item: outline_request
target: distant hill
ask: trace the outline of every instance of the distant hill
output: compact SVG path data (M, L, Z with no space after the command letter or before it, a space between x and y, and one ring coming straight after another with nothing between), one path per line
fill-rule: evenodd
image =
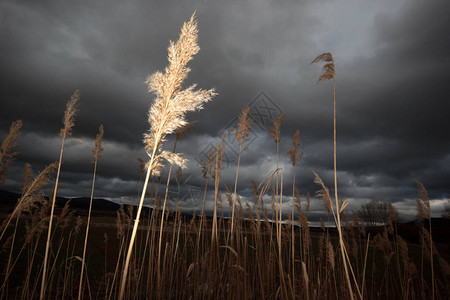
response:
M3 190L0 190L0 206L8 207L12 207L16 205L18 200L19 199L21 195L17 193L7 191Z
M70 200L69 206L73 209L80 210L88 210L89 206L90 198L86 197L72 198L57 197L56 202L57 207L61 208ZM16 205L18 200L21 196L21 194L3 190L0 190L0 207L2 207L2 210L7 210L12 209ZM108 200L98 198L94 198L92 208L95 211L115 211L119 209L120 205L116 203L112 202Z
M62 207L70 200L69 206L73 209L80 210L88 210L89 208L90 198L86 197L70 198L57 197L56 201L57 207ZM92 210L99 211L115 211L119 209L120 205L111 201L99 198L94 198L92 202Z
M440 218L431 218L433 239L436 243L443 243L450 244L450 236L448 232L450 229L450 219ZM84 215L88 213L90 198L86 197L71 198L57 197L56 203L57 209L61 209L70 200L70 208L75 210L77 215ZM414 221L397 224L397 233L409 242L420 243L420 226ZM120 206L119 204L105 199L98 198L93 200L93 215L115 215ZM7 212L11 212L21 196L21 194L4 190L0 190L0 211ZM370 232L372 237L384 230L382 226L378 226L365 229ZM182 218L189 220L193 216L190 214L182 211ZM321 232L321 227L310 227L310 231L315 232ZM143 206L143 213L151 212L153 209ZM428 220L425 220L423 225L425 228L429 228ZM207 216L208 221L212 219L212 216ZM173 214L169 214L169 218L173 218ZM334 231L336 228L330 228L330 231ZM134 209L134 214L136 214L136 209Z

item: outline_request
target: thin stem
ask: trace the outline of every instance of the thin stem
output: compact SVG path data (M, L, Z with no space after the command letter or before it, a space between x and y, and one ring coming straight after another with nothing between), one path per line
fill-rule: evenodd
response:
M340 215L340 207L338 199L337 182L337 171L336 148L336 108L335 85L335 79L333 75L333 112L334 134L333 138L334 148L334 177L335 193L336 215L337 227L339 235L340 248L343 261L347 284L349 288L350 296L352 300L354 299L353 294L352 287L348 270L347 266L347 262L344 251L345 251L344 246L343 237L341 228Z
M238 159L237 166L236 174L235 178L234 195L232 206L232 210L231 229L231 233L230 231L231 237L231 243L233 240L234 220L235 210L235 206L237 195L237 187L239 171L240 161L242 149L242 144L240 144Z
M92 183L91 193L89 209L88 214L88 219L86 229L85 239L84 244L82 262L82 266L81 270L79 287L78 300L80 300L82 295L83 277L84 273L85 259L87 245L91 215L93 198L95 182L97 166L98 161L96 157L94 164L94 171Z
M128 250L124 268L124 271L122 276L120 290L118 300L122 300L124 295L127 276L128 274L128 269L131 256L133 249L135 239L138 227L139 220L146 192L151 172L151 167L148 167L146 177L144 184L143 190L140 201L135 221ZM150 161L150 166L151 166L153 162L154 153L156 152L156 146L155 148L152 157Z
M159 236L158 252L157 271L157 279L158 293L160 292L161 276L160 268L161 256L162 237L163 233L163 227L164 223L166 206L167 200L168 191L170 182L170 178L173 165L171 163L170 165L166 187L165 195L162 212L161 215L161 222Z
M54 213L54 209L56 200L56 196L58 187L60 171L61 166L65 140L66 136L64 135L62 138L62 142L58 166L56 179L55 183L55 187L53 193L51 210L48 230L48 234L47 239L43 265L43 269L41 285L40 296L40 300L43 300L45 293L46 274L47 270L48 252L50 247L51 233Z

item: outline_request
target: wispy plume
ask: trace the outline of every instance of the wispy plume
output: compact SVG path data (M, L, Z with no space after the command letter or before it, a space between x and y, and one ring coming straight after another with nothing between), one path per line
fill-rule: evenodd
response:
M208 90L196 89L196 84L192 85L186 89L182 89L182 85L191 69L186 66L198 52L200 48L197 43L198 37L198 28L194 13L188 22L183 24L179 38L177 42L171 41L168 50L168 58L169 64L165 69L164 73L158 71L147 78L148 91L155 94L156 98L150 108L148 115L148 120L150 127L149 131L144 134L145 149L150 158L147 164L147 173L137 212L132 234L130 240L119 292L119 299L123 299L129 264L132 253L141 212L150 175L158 175L161 168L163 159L167 160L172 164L176 164L183 168L185 161L180 154L162 150L167 135L175 132L188 123L185 119L187 112L202 109L204 103L210 101L215 94L213 89Z
M311 64L320 62L324 62L326 63L322 68L322 72L320 76L319 77L318 82L322 81L323 80L334 79L335 77L335 69L334 60L332 54L328 52L318 55L311 63Z
M72 135L72 129L75 123L75 117L78 112L77 105L79 101L80 97L80 91L78 90L77 89L71 97L66 106L66 110L64 115L63 122L64 127L61 129L60 133L60 137L66 138L67 137Z
M12 163L14 162L15 158L18 154L18 152L13 152L13 148L17 146L18 142L18 138L20 134L20 130L22 127L22 120L18 120L13 122L10 127L10 131L7 137L3 141L0 150L0 186L2 185L6 177L6 172Z
M150 168L155 175L161 167L161 159L166 159L181 166L184 166L184 159L178 154L162 151L162 145L166 140L166 136L174 132L187 124L185 117L187 112L202 109L204 103L210 101L215 94L214 89L206 90L196 89L196 84L182 90L182 85L191 69L187 67L187 64L200 49L197 43L198 35L197 21L194 14L191 19L183 25L178 42L171 41L168 50L168 58L169 64L164 73L158 71L147 78L148 91L156 94L156 98L149 111L148 118L150 129L144 136L145 148L149 156L155 156L150 162Z

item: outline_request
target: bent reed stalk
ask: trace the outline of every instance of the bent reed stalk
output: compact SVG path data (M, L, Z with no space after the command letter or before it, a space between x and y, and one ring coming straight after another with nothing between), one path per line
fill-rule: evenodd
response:
M327 63L322 67L322 73L319 77L318 82L324 80L333 79L333 145L334 149L333 153L334 171L334 183L335 205L336 213L334 214L339 236L340 249L345 271L347 284L349 289L350 297L352 300L354 299L352 286L350 280L345 252L346 252L343 238L342 233L340 215L344 208L344 202L341 206L338 199L337 181L337 177L336 138L336 107L335 84L335 66L333 57L330 52L319 54L310 64L321 62Z
M123 299L128 274L129 264L133 248L141 212L150 176L157 174L162 166L162 160L165 159L171 163L184 167L184 159L178 154L161 150L164 142L166 141L166 136L186 124L185 116L188 111L193 111L202 109L203 103L210 101L215 94L214 89L206 90L195 90L196 86L195 84L183 90L182 85L190 70L187 65L199 51L199 47L197 43L198 35L198 28L194 13L188 22L184 23L182 27L179 39L176 43L170 42L168 53L169 66L166 68L164 73L158 72L147 78L148 91L156 94L156 98L149 112L149 120L150 128L149 132L144 135L145 149L150 158L147 166L147 173L136 216L125 262L120 288L119 299Z

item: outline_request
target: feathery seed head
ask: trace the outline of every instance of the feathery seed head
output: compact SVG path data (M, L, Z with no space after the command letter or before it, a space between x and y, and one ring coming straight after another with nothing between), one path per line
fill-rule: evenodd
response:
M209 174L211 174L212 171L214 147L212 146L211 146L208 152L208 159L206 160L201 159L202 171L203 178L208 178Z
M22 194L23 193L29 188L32 183L33 171L30 164L28 163L26 163L23 171L24 183L22 190Z
M327 63L323 66L321 75L319 77L318 82L323 81L321 80L333 79L335 76L335 68L334 61L333 57L331 53L327 52L328 53L323 53L317 56L310 64L321 62L325 62Z
M104 130L103 125L100 125L99 129L99 133L97 134L95 144L95 148L92 152L93 156L97 159L100 159L101 157L101 153L103 150L102 143L104 134Z
M430 201L429 200L428 194L424 186L420 181L416 180L415 181L417 186L420 199L417 199L417 216L416 216L419 221L421 221L425 219L430 219L431 217Z
M77 216L76 222L75 224L74 231L78 234L82 225L83 225L83 222L80 216Z
M323 199L323 204L327 210L329 215L331 215L331 211L334 206L329 193L329 190L325 185L322 180L317 173L313 172L315 176L314 182L322 187L322 189L316 192L316 194L318 197Z
M12 152L12 149L17 146L18 142L17 141L20 134L20 130L22 127L22 120L18 120L13 122L10 127L10 131L7 137L3 141L0 150L0 186L2 185L4 180L6 176L6 172L15 159L19 152Z
M270 130L270 137L278 144L280 141L280 131L281 125L283 122L283 120L284 112L281 112L278 116L273 119L273 126Z
M399 252L403 266L405 270L408 270L409 262L408 246L401 236L397 235L396 238L399 249Z
M60 133L60 137L64 138L72 135L71 131L75 123L75 117L78 112L78 110L76 107L78 102L80 98L80 94L79 90L76 90L74 94L71 97L66 106L66 110L64 116L63 122L64 128L61 129Z
M287 152L287 155L290 156L291 162L292 165L295 166L297 165L297 160L303 156L303 153L298 153L298 149L300 144L300 134L299 130L297 130L294 135L293 138L292 148Z
M249 115L250 107L245 107L242 111L239 117L238 128L235 132L235 135L236 139L239 143L241 145L245 142L248 137L251 127L253 120L247 116Z
M225 143L226 137L226 133L225 131L222 137L222 141L221 145L216 145L215 164L214 172L213 175L213 179L215 180L219 180L220 178L220 171L222 168L223 161L224 155Z
M148 91L156 94L156 98L149 111L148 118L150 129L144 136L145 148L149 156L154 158L151 166L149 166L154 174L157 174L162 164L161 160L164 159L184 165L184 161L179 155L162 152L162 145L166 140L166 135L176 132L180 128L187 125L185 118L187 112L202 109L204 103L210 101L216 94L213 89L207 90L196 89L196 84L182 90L182 85L190 70L187 66L187 63L192 60L194 55L198 53L199 49L197 42L198 36L197 22L194 14L188 22L184 23L179 38L177 42L170 42L168 50L168 58L169 64L165 69L165 73L157 72L147 78Z
M330 52L326 52L319 55L309 64L311 64L319 62L334 62L334 60L332 54Z
M40 204L42 205L44 193L43 189L47 184L50 179L50 174L56 167L56 163L54 163L45 168L33 181L33 170L31 169L31 165L27 164L25 165L23 173L24 177L24 185L22 189L22 197L18 199L18 203L13 213L15 215L19 214L23 212L29 212Z
M335 266L335 255L333 247L330 241L328 241L327 244L327 255L328 261L331 267L334 272Z

